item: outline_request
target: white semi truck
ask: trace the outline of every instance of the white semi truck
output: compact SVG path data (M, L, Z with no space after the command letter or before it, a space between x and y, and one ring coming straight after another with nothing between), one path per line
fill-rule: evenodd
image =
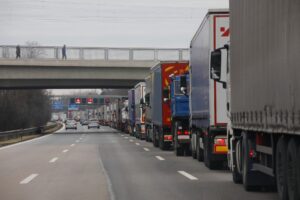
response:
M200 161L204 161L205 165L209 168L215 168L222 167L224 162L227 160L226 125L228 121L226 113L226 91L222 83L218 83L209 76L210 72L210 52L227 44L229 40L229 10L218 9L216 10L209 10L192 40L190 47L190 87L182 86L188 88L190 107L190 128L192 135L191 144L192 156Z
M230 44L218 49L211 54L211 77L228 88L227 108L230 119L228 128L229 166L232 171L234 183L243 183L246 191L261 186L269 186L277 184L278 192L281 200L300 200L300 194L300 70L299 66L300 50L300 0L230 0Z

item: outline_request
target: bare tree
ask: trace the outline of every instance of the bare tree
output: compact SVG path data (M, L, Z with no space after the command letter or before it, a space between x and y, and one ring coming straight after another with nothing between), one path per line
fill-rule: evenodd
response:
M24 50L24 55L23 53L24 57L26 57L32 59L41 57L41 56L46 54L44 49L40 48L40 44L36 41L27 41L26 44L26 48Z
M0 90L0 131L3 131L16 129L40 126L46 124L50 120L51 112L51 106L49 96L46 91L42 90Z

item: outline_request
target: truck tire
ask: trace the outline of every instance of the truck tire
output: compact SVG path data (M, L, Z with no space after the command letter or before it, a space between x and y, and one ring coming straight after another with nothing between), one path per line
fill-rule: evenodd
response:
M239 140L234 144L235 150L233 156L233 167L232 172L233 182L237 184L243 183L242 182L242 173L241 175L242 170L241 153L242 152L241 149L242 144L241 140Z
M196 157L199 162L203 162L204 160L203 149L201 149L200 144L200 138L198 134L197 133L198 137L197 135L196 150Z
M283 136L278 140L277 144L276 153L276 175L277 189L279 196L281 200L288 200L287 180L287 164L286 166L287 158L287 138L286 140Z
M242 173L243 171L242 175L243 183L245 190L249 191L258 190L258 189L262 184L263 183L259 183L260 177L260 175L256 172L252 172L251 169L252 165L252 161L249 156L250 149L253 149L253 144L250 138L249 134L248 134L245 132L243 132L242 135L243 140L242 143L242 169L243 167Z
M159 146L161 150L166 150L166 145L163 139L163 134L159 134Z
M197 158L196 147L195 149L196 144L194 144L194 139L195 135L193 129L192 131L191 146L191 148L192 158L195 159ZM197 142L197 139L196 140Z
M204 148L203 152L204 156L204 162L206 167L210 169L216 169L218 167L219 163L217 162L213 162L211 159L211 154L210 150L209 141L208 137L204 137Z
M156 137L157 134L157 133L156 129L153 129L153 145L154 147L158 147L158 142L157 137L156 139L157 135Z
M174 150L175 148L175 152L176 156L183 156L184 154L183 148L179 147L175 147Z
M299 200L300 198L299 191L298 189L300 184L297 179L299 176L299 167L297 147L299 145L294 138L291 138L288 144L287 155L287 182L288 194L289 200Z

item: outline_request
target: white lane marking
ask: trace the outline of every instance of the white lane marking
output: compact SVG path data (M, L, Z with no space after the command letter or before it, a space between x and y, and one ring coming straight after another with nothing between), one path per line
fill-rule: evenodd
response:
M139 143L134 143L138 146L141 144Z
M26 184L30 182L39 175L37 174L32 174L20 182L20 184Z
M58 159L58 157L56 157L52 158L49 162L49 163L53 163L57 161Z
M72 147L76 145L74 144L69 145Z
M79 140L76 140L76 143L79 143Z
M69 151L70 150L66 149L61 152L65 153Z
M128 139L128 137L125 137L125 139Z
M151 151L147 148L142 148L146 151Z
M131 139L128 141L133 142L133 140Z
M123 137L124 137L124 135L120 135Z
M191 180L198 180L198 178L194 176L193 176L190 174L184 171L179 171L177 172Z
M162 161L165 160L163 157L159 156L155 156L157 159Z

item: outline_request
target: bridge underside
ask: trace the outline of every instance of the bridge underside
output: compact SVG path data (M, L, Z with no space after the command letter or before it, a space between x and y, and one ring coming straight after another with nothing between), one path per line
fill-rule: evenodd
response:
M144 78L149 74L149 69L158 62L132 61L78 61L72 60L68 61L46 60L0 60L0 89L16 89L29 88L27 89L36 88L45 89L68 88L131 88L137 83L144 80Z
M70 79L66 80L58 79L35 79L27 80L29 79L24 79L10 80L12 79L5 80L1 79L0 82L0 89L76 89L105 88L118 89L127 88L131 88L136 84L139 82L144 81L143 79L137 80L123 80L125 79L119 80L115 79L111 80L88 79Z

